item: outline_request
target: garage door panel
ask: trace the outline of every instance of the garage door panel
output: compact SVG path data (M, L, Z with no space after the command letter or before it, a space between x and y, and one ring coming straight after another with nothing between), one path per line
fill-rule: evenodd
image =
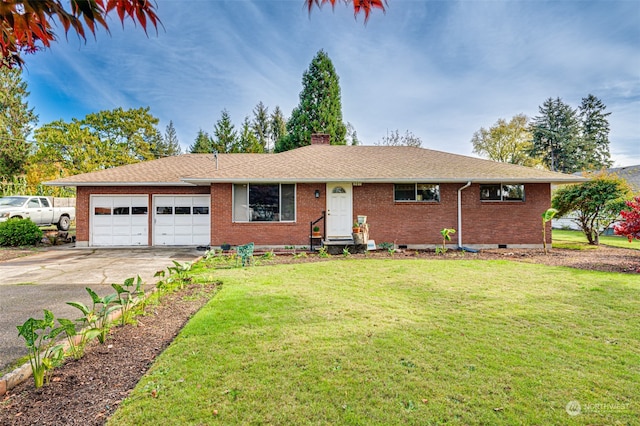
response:
M148 196L126 196L96 195L91 197L91 245L96 246L115 246L148 245Z
M156 196L154 200L154 245L205 245L210 243L210 234L211 218L209 212L210 196Z

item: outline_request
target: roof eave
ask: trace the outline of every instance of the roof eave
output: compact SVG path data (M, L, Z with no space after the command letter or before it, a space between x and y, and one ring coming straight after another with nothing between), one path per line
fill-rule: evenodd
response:
M67 181L65 182L49 181L44 183L44 185L62 187L101 187L124 186L156 186L160 187L175 186L196 186L196 185L185 181L169 182L132 182L128 181L122 182L117 181L105 182L79 182Z
M578 183L587 181L590 179L577 177L572 177L564 179L552 178L500 178L472 177L450 178L425 178L421 177L399 178L372 178L342 177L336 178L327 177L323 178L186 178L181 181L195 185L207 185L217 183L234 183L243 184L259 182L262 183L314 183L337 182L378 183L412 183L416 182L425 183L436 183L440 184L451 183L465 183L469 182L480 183L536 183L567 184Z

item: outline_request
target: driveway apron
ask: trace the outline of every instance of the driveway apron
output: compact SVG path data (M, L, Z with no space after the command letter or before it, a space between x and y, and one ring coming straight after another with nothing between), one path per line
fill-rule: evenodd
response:
M0 263L0 370L27 353L23 339L19 337L16 326L24 323L29 317L43 318L43 309L51 310L56 317L74 319L80 317L80 312L65 303L71 301L83 302L91 307L91 299L84 287L89 287L101 296L114 292L111 283L122 284L125 279L138 275L142 277L146 289L152 288L158 280L152 276L158 271L173 265L173 259L180 262L196 260L202 253L193 248L153 248L126 249L56 248L45 252Z

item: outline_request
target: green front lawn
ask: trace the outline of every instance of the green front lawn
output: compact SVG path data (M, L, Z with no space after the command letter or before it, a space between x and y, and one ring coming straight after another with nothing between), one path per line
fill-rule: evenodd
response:
M638 420L640 383L640 281L636 275L593 272L503 261L380 260L362 259L196 272L196 280L213 276L223 282L222 289L186 326L112 418L110 425L174 424L187 425L306 424L339 425L397 425L632 424ZM580 414L571 417L565 408L572 400L581 404Z
M553 246L557 248L580 249L592 249L598 246L589 246L586 237L583 232L579 231L553 229L552 234ZM640 240L634 240L630 243L626 237L620 236L600 236L600 244L622 248L640 250Z

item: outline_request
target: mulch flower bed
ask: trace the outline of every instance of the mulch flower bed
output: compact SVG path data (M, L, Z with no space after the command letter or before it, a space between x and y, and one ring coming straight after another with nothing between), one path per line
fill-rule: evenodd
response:
M0 401L0 425L102 425L128 395L159 354L168 346L191 316L212 297L217 287L213 284L208 286L192 285L176 293L164 296L160 305L149 307L147 315L138 317L138 324L114 328L104 346L94 342L87 346L85 356L79 360L67 360L63 366L55 369L51 383L39 389L35 389L30 379L8 392ZM463 253L451 250L442 256L430 251L396 251L392 255L384 251L350 255L349 258L440 259L452 260L499 259L601 271L640 274L640 251L601 246L596 250L574 250L552 249L548 255L541 250L484 250L478 253ZM307 257L281 254L261 264L296 263L329 260L320 258L314 254ZM344 256L333 256L328 259L342 259Z

